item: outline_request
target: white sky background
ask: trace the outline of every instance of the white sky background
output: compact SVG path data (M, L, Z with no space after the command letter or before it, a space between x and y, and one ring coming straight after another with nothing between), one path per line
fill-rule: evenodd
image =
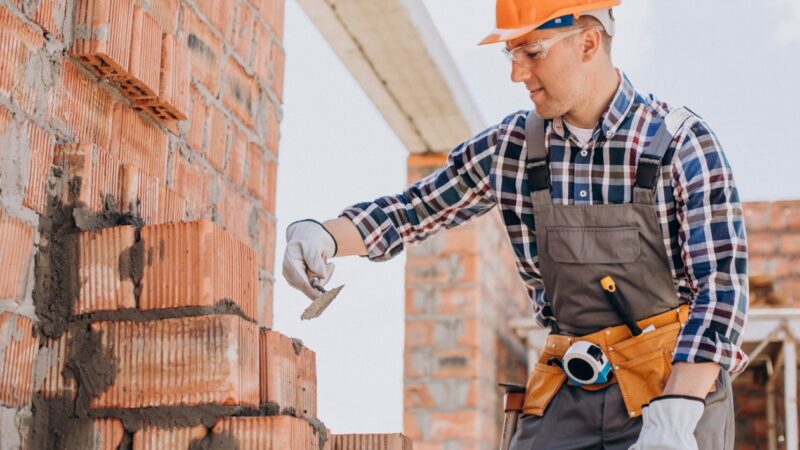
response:
M355 257L335 259L336 271L328 287L347 285L334 303L319 319L303 322L298 318L307 304L306 296L288 286L280 273L287 224L309 216L322 221L334 217L347 205L400 191L405 186L407 153L377 111L294 0L287 0L284 44L287 54L285 90L278 171L275 313L274 329L301 339L317 353L319 416L335 433L402 431L404 254L382 264ZM800 0L767 0L760 2L741 0L626 0L617 11L617 33L613 53L615 64L626 72L636 87L674 105L686 105L706 119L723 144L744 200L800 199L800 143L796 136L800 119ZM497 46L481 47L474 46L494 25L494 0L423 0L451 53L487 127L515 110L532 108L525 89L510 82L508 66Z

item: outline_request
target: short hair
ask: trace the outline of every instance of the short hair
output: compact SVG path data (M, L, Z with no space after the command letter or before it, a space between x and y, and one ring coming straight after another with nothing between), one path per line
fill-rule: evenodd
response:
M587 15L578 17L577 21L580 26L592 26L599 25L600 27L603 46L606 51L610 56L611 50L613 37L607 33L601 22L597 18Z

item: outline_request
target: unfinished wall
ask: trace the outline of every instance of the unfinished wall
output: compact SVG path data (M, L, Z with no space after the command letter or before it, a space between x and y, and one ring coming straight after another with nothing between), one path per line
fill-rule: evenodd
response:
M524 348L507 327L508 319L525 315L531 306L515 269L510 247L501 224L499 214L495 211L450 230L444 230L419 244L408 248L406 275L406 315L404 401L404 430L416 443L429 450L496 449L499 443L502 392L496 385L500 382L524 383L526 379L526 357ZM408 162L409 183L443 166L446 155L412 155Z
M316 450L328 447L325 427L316 418L316 354L298 341L271 330L275 227L275 180L283 84L283 0L0 0L0 221L0 449L158 450L215 448Z

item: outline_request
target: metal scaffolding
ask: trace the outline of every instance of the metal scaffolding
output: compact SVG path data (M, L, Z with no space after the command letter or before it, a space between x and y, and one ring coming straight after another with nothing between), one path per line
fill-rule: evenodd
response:
M767 396L767 420L768 450L777 450L779 438L777 434L777 399L776 386L778 373L783 373L785 430L784 439L786 449L798 449L797 359L797 336L800 336L800 308L751 308L748 314L748 320L742 344L746 347L753 347L748 353L751 362L748 369L760 364L765 365L768 378L766 386ZM532 319L520 318L512 321L510 325L516 335L522 339L527 349L529 368L533 367L539 356L549 330L541 327ZM780 347L777 352L767 352L772 343ZM735 374L733 380L739 375Z

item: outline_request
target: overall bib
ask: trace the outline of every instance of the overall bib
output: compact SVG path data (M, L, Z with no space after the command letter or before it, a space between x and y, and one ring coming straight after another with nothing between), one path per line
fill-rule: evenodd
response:
M632 202L628 204L554 205L551 198L544 121L533 113L529 114L526 127L527 173L532 195L539 263L545 290L556 324L528 381L523 415L511 443L511 450L626 449L637 440L641 426L641 407L662 392L671 371L672 354L681 326L688 319L688 308L679 304L656 211L655 190L663 158L676 131L692 114L682 107L670 113L641 157L637 167ZM732 396L729 373L722 370L706 400L706 408L695 434L700 450L733 450L734 429ZM565 374L560 367L548 364L549 359L562 357L567 348L576 340L587 340L601 347L612 364L614 376L608 383L580 387L565 383ZM642 329L651 324L656 330L633 337L605 296L599 281L610 274L628 304L624 306Z

